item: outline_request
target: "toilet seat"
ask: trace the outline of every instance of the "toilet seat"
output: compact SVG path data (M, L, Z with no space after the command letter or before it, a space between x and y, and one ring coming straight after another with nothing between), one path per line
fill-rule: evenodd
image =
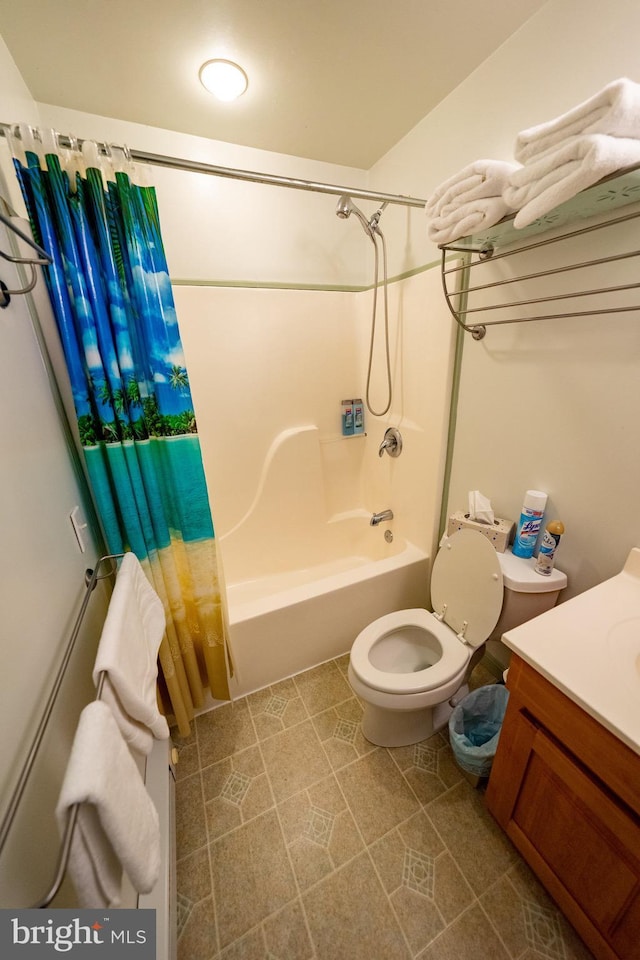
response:
M443 687L464 671L473 649L485 642L498 621L503 604L504 586L501 567L494 547L486 538L469 529L462 529L444 540L433 565L431 585L434 614L422 608L397 611L377 619L360 633L353 644L350 661L353 672L369 688L391 694L416 694ZM376 647L386 642L396 649L400 658L403 631L415 657L406 669L385 669L384 655L376 656ZM424 668L419 670L421 644L424 648Z
M357 637L351 649L350 664L355 674L366 686L382 692L404 694L425 692L442 686L465 669L471 651L456 640L449 627L423 608L395 611L378 619L366 627ZM375 644L397 633L415 627L435 638L442 652L436 662L422 670L399 673L389 672L378 668L371 662L370 655Z
M444 539L434 562L431 579L431 595L434 614L445 622L462 641L474 648L485 642L498 621L504 600L504 579L497 553L491 542L474 530L463 529Z

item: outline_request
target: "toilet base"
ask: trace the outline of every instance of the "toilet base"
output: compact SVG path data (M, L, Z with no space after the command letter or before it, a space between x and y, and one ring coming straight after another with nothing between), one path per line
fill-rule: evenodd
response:
M396 747L410 745L426 739L434 733L433 718L433 709L429 708L413 711L392 711L366 703L362 721L362 732L365 738L374 745L385 747Z
M433 707L420 708L414 711L398 710L390 710L365 702L362 723L362 731L365 738L375 745L385 747L396 747L412 745L427 739L446 726L453 708L452 703L448 700ZM456 703L469 691L466 686L459 690L452 699Z

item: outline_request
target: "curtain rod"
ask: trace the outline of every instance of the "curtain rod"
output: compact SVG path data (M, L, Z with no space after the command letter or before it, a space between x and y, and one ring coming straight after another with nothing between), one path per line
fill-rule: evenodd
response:
M113 148L118 149L135 161L158 166L263 184L321 193L336 196L347 195L353 198L371 200L380 203L395 204L416 207L425 207L426 200L403 195L391 194L311 181L252 171L232 168L133 149L113 144L96 141L100 149L107 155ZM59 145L69 148L73 146L70 137L55 132ZM0 123L0 135L5 136L13 125ZM79 138L74 143L81 146L84 141Z
M318 182L214 165L201 162L181 159L130 149L129 154L133 160L154 165L179 169L234 179L321 193L337 196L346 195L360 199L369 199L377 202L418 207L425 207L426 200L409 196L390 194Z

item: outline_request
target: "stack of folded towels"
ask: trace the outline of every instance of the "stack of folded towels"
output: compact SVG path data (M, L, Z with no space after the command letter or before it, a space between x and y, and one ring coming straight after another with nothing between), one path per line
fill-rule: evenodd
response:
M438 186L425 205L430 240L442 245L492 226L515 210L514 227L523 228L603 178L624 168L640 164L640 84L624 77L608 84L595 95L554 119L522 131L517 138L514 153L516 163L494 160L477 160Z
M440 185L429 199L424 209L429 219L428 230L429 238L436 243L444 244L494 225L513 209L503 195L511 174L518 170L520 165L491 159L481 159L470 164Z
M513 223L516 228L524 227L604 177L620 169L640 163L640 84L622 77L608 84L601 91L557 118L522 131L518 136L514 153L517 161L523 165L511 173L508 184L504 191L504 201L518 212Z

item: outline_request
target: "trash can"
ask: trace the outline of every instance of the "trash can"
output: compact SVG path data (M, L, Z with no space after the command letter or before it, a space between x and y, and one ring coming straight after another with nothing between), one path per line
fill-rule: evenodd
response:
M478 778L485 777L489 775L497 747L509 695L505 686L501 684L493 684L478 688L466 696L453 710L449 719L450 742L456 761L462 770Z

